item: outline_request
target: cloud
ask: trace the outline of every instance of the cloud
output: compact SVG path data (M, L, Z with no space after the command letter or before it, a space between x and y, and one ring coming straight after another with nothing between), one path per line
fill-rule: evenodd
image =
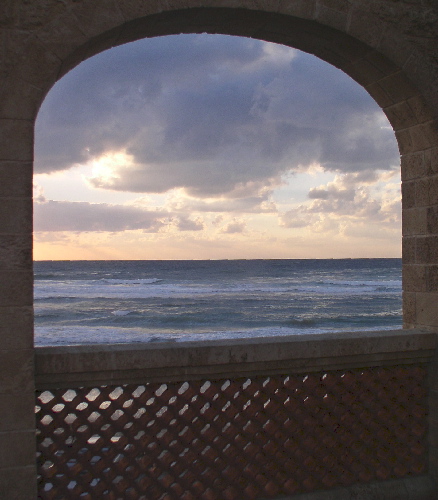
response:
M310 202L296 206L280 215L280 225L287 228L307 228L316 232L329 232L336 231L351 236L355 236L361 231L356 228L369 224L377 224L390 229L399 229L401 214L400 192L399 185L395 184L391 186L387 184L385 190L381 187L386 184L389 176L386 171L379 174L375 172L370 173L365 172L361 173L349 173L336 176L334 180L325 185L310 189L308 195Z
M198 219L194 221L185 216L180 216L176 218L176 227L181 231L200 231L204 229L204 225L202 220Z
M103 231L116 232L130 230L142 230L148 232L158 232L166 223L164 219L170 215L166 212L150 211L132 206L101 204L96 204L84 202L54 201L50 200L43 203L36 203L34 210L35 231Z
M181 35L143 40L105 52L83 63L60 81L49 94L40 111L37 122L36 171L49 173L70 168L74 164L91 162L110 152L122 152L133 161L114 165L111 175L93 174L88 181L95 188L142 193L163 193L176 188L184 189L187 194L201 199L216 198L237 199L243 205L251 206L251 197L258 197L262 186L277 186L286 172L306 170L313 163L319 163L326 171L355 173L389 169L399 162L394 136L381 112L366 92L338 70L312 56L287 48L251 39L206 35Z
M271 200L272 192L272 188L263 187L260 191L253 196L241 197L237 194L235 198L224 197L205 199L194 198L186 195L183 191L177 190L169 200L168 206L171 211L192 213L195 212L218 213L271 213L278 212L275 203ZM245 194L244 189L238 194ZM234 192L239 192L237 188Z
M245 221L233 220L233 221L229 223L225 226L223 227L221 232L224 233L229 234L242 233L244 232L246 227L246 223Z

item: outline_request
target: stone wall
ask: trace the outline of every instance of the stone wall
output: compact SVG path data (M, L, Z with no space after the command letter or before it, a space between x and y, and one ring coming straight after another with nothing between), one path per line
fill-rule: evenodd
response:
M31 199L34 121L40 104L56 80L83 60L107 48L143 37L188 32L207 32L249 36L289 45L314 54L345 71L369 92L386 113L395 131L402 157L403 201L404 316L406 328L421 327L435 331L438 325L438 133L436 120L438 116L438 9L436 0L238 0L2 0L0 9L0 256L0 498L29 500L35 496L34 435L33 403L34 399L32 305L32 204Z

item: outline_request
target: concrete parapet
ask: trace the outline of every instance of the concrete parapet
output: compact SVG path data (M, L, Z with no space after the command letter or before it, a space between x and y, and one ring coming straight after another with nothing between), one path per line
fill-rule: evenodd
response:
M43 347L36 348L36 383L39 390L54 387L88 386L95 384L118 384L142 381L164 381L184 380L188 377L195 378L226 376L231 373L236 376L290 372L315 371L323 369L342 369L350 367L379 366L387 364L401 364L430 359L437 346L437 336L433 333L411 330L308 335L287 337L176 343L144 344L120 344L87 346Z

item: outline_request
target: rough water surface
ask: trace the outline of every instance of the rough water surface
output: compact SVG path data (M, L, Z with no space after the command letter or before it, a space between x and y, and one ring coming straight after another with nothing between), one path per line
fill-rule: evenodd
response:
M392 329L401 327L401 259L352 259L298 260L285 260L129 261L35 261L35 345L60 345L117 342L184 341L214 339L362 330Z

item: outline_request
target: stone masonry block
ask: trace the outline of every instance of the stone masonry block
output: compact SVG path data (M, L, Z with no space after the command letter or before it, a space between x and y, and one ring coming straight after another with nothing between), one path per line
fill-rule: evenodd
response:
M367 53L366 58L373 65L380 71L382 75L386 75L388 76L393 73L397 72L400 68L393 62L378 51L372 50Z
M428 179L428 204L432 206L438 205L438 176Z
M425 201L427 205L432 205L430 206L438 205L438 176L434 176L436 177L430 177L424 180L425 184L427 184L427 189L425 189L425 191L427 195L427 197Z
M0 270L27 270L32 269L32 236L30 232L25 235L4 235L0 233Z
M402 230L403 236L407 236L422 235L427 234L427 220L428 209L424 207L415 207L417 208L404 209L402 213Z
M431 118L431 114L423 97L419 95L410 98L406 101L416 118L419 123L423 123L429 121Z
M35 439L35 431L29 430L24 431L0 432L0 468L24 466L31 466L35 461L36 448Z
M430 175L438 174L438 147L434 147L424 152L424 157L426 172L429 176Z
M36 483L36 465L32 464L31 466L15 468L9 467L4 469L0 469L0 498L10 500L30 500L37 498Z
M422 265L409 265L403 264L403 290L407 292L412 292L427 291L426 282L426 266Z
M420 328L421 326L428 327L438 327L438 293L431 292L426 293L416 293L416 308L417 324Z
M33 274L31 269L27 271L0 271L0 307L11 306L31 306L33 299Z
M416 206L416 181L404 181L401 186L402 194L402 201L404 209L408 209L412 208Z
M381 70L377 68L369 61L365 58L361 58L363 59L353 61L351 64L343 68L346 73L363 86L367 86L381 79L385 74ZM387 103L385 99L383 103L388 104L392 102L390 101ZM387 94L383 94L387 98Z
M405 100L404 102L398 103L391 106L387 107L384 111L394 130L398 130L413 126L418 124L418 120L411 108Z
M437 145L438 143L438 124L434 121L431 121L409 128L412 140L414 147L418 150L427 149Z
M332 27L341 31L345 31L347 26L348 18L348 10L342 10L334 9L323 4L328 2L322 2L318 1L316 8L316 20L321 23L328 26Z
M418 91L415 87L407 78L401 70L388 76L382 79L379 83L382 87L394 101L394 103L399 103L418 95Z
M427 170L425 156L425 152L421 151L416 153L406 154L402 155L401 160L401 175L403 181L419 178L425 175Z
M37 114L40 105L44 97L44 92L39 88L24 80L16 78L10 76L9 78L5 79L0 87L0 118L27 120L34 120Z
M33 373L34 375L34 354L32 349L24 350L0 350L0 394L12 394L19 398L21 393L32 392L34 388Z
M438 265L431 265L426 267L426 291L431 292L438 292ZM438 303L437 306L438 308Z
M40 0L42 1L25 3L12 1L11 4L16 4L14 24L22 31L31 31L36 30L45 24L50 16L55 18L62 14L65 9L65 3L61 3L56 0Z
M317 0L317 8L325 7L339 12L346 13L349 11L350 7L350 2L349 2L345 0Z
M394 32L394 30L385 30L382 34L379 46L379 50L383 53L399 68L403 68L404 66L411 56L413 51L409 43L406 43L405 39Z
M81 29L86 35L88 39L92 37L98 36L107 31L119 26L125 22L125 18L117 5L124 2L117 2L117 0L95 0L92 2L76 2L72 8L72 11L76 18ZM164 10L165 4L160 2L162 7L157 11L160 12Z
M438 206L436 205L431 207L427 208L427 213L426 217L427 225L427 233L431 235L438 235Z
M362 41L371 47L376 48L378 47L382 38L385 28L384 24L380 22L373 16L368 13L364 10L356 7L357 8L352 9L349 18L348 33L352 36Z
M0 326L0 345L2 350L12 350L31 349L33 346L33 306L28 306L26 307L4 307L0 308L0 315L1 319Z
M405 327L411 327L415 326L416 322L416 294L413 292L407 292L403 291L403 322Z
M415 190L414 194L416 206L420 207L429 205L429 200L430 182L433 180L425 176L425 178L415 181Z
M416 247L417 237L404 237L402 240L402 250L403 262L406 264L416 264Z
M147 2L140 0L123 0L123 2L119 2L118 7L121 14L126 21L129 21L150 15L154 15L163 11L165 6L162 0L150 0Z
M279 0L278 7L278 11L287 15L291 15L307 19L313 19L315 15L316 5L316 0L296 0L291 2L290 0Z
M12 78L28 82L45 93L55 83L61 62L58 56L51 51L31 32L15 30L10 30L6 35L4 40L10 59L6 61L8 73Z
M371 96L383 110L385 112L386 107L393 105L393 101L391 98L383 88L376 82L368 84L365 88Z
M18 398L16 394L0 394L0 432L19 430L32 430L35 426L35 394L33 390L28 392L21 392Z
M45 24L42 29L38 30L37 37L46 48L57 56L61 61L78 47L88 42L88 38L80 27L77 18L69 11Z
M29 120L4 119L3 117L0 121L0 161L4 160L33 161L33 122Z
M26 197L30 199L32 197L33 169L32 162L4 161L0 161L0 176L1 180L0 187L0 197L12 197L10 198L19 197Z
M0 198L1 211L0 212L0 227L3 233L8 234L31 234L32 230L32 198Z
M412 128L407 128L409 129L395 130L396 137L398 144L399 150L402 155L415 152L416 148L414 144L413 139L410 132ZM419 148L422 149L424 148Z
M419 263L438 264L438 236L425 236L423 237L418 237L416 240L416 261Z

